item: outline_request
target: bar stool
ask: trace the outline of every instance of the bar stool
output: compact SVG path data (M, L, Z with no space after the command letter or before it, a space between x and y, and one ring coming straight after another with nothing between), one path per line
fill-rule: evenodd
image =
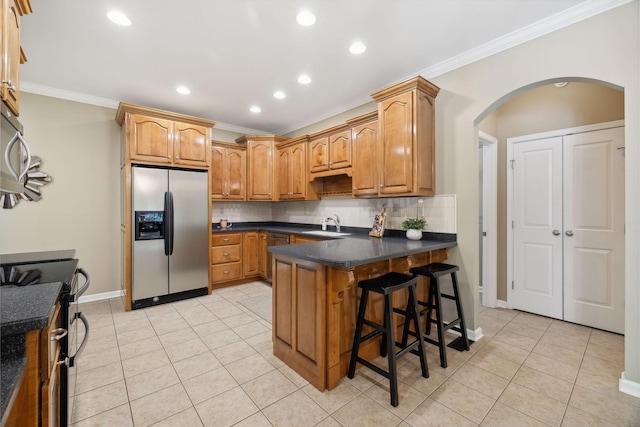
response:
M360 281L358 286L362 291L348 372L348 377L353 380L357 361L390 380L391 406L399 406L398 395L396 360L408 352L419 355L423 378L429 378L424 340L418 309L415 287L418 281L417 277L394 272L390 272L379 277ZM382 334L381 355L388 357L388 372L364 359L358 356L360 345L364 342ZM366 309L369 292L374 292L384 296L384 319L382 325L365 318ZM406 310L394 308L392 302L392 292L408 287L409 295ZM395 339L395 329L393 321L393 312L405 316L402 341L398 343ZM415 341L408 343L409 327L409 320L412 320L416 331L418 331ZM363 324L375 328L372 332L362 336ZM402 349L396 353L395 347Z
M460 333L461 337L455 339L450 345L457 347L458 345L463 349L468 351L470 347L460 299L456 273L459 269L458 265L453 265L441 263L434 263L424 266L411 268L410 271L415 276L421 275L429 278L429 302L418 301L418 305L427 308L420 310L420 316L426 313L426 324L424 340L439 347L440 360L442 368L447 368L446 352L444 336L444 332L451 329ZM457 312L457 318L449 322L443 321L441 298L451 299L455 301ZM453 295L445 294L441 293L438 278L447 274L451 275L453 287ZM431 331L431 325L432 323L436 324L438 340L428 337ZM435 311L435 319L432 318L432 311Z

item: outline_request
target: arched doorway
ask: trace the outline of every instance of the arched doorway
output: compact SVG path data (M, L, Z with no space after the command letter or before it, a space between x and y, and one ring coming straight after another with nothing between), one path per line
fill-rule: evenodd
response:
M475 121L476 126L481 132L494 136L499 140L497 169L498 185L496 189L497 202L498 246L496 259L480 256L489 263L495 263L497 270L496 297L498 306L506 306L507 295L506 234L507 227L506 210L507 203L506 184L507 163L506 152L506 139L510 137L617 120L624 118L624 92L621 87L597 80L589 79L563 77L538 82L522 87L503 96L488 107Z

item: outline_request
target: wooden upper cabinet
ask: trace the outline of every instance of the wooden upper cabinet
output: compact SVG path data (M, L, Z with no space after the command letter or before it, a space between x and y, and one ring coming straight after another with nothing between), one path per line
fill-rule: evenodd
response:
M207 120L130 104L120 103L116 116L116 120L124 129L123 160L138 163L208 169L211 161L211 141L210 134L215 122Z
M248 135L237 139L236 143L245 143L247 146L247 200L264 201L270 201L277 200L277 188L275 164L275 143L284 141L286 138L273 135Z
M2 0L2 5L1 64L0 78L1 76L0 96L12 113L17 116L19 115L20 91L20 75L19 70L20 64L26 62L20 46L20 38L21 16L32 12L31 6L29 0Z
M378 131L377 112L375 112L354 120L351 131L352 135L353 163L353 178L352 176L353 187L352 191L354 196L368 196L373 197L378 195L378 177L379 171L377 166Z
M174 127L173 139L174 145L174 163L177 165L189 165L194 166L209 165L210 161L210 128L187 123L175 122Z
M168 164L172 163L174 147L173 140L173 122L169 120L165 120L138 114L133 114L130 119L128 137L130 144L130 159L159 163L163 163Z
M310 149L309 162L309 173L315 173L329 170L329 139L326 135L312 140L309 144Z
M352 163L352 155L351 132L347 125L342 125L329 129L325 130L318 134L312 135L309 145L309 179L346 173L350 175Z
M371 95L378 103L378 156L377 164L379 169L378 178L379 182L378 195L382 197L409 196L435 196L435 158L434 123L435 101L439 88L421 77L417 77Z
M245 175L246 167L246 147L233 147L235 144L222 143L214 142L211 148L211 167L210 171L211 181L211 199L245 200L246 194L246 179Z
M308 138L306 135L292 140L281 146L277 146L278 170L278 195L280 200L301 200L316 199L317 195L310 184L308 183L306 161L307 163L307 154Z
M344 130L344 131L334 134L329 137L329 154L330 152L329 168L333 170L345 168L352 166L352 149L351 130Z

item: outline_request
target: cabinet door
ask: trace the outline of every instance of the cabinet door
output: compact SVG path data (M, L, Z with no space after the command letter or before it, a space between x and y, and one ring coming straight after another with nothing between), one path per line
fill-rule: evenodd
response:
M273 167L274 163L273 158L273 142L258 141L250 143L248 147L249 166L248 179L248 200L273 200L274 182L274 178Z
M329 165L330 169L340 169L352 166L351 132L347 130L330 136L329 139L330 156Z
M267 275L267 232L259 232L258 237L258 273L260 277L266 279Z
M226 159L225 165L226 175L226 198L236 200L245 200L245 188L246 155L245 150L226 149L225 157Z
M290 187L290 178L289 180L290 170L291 153L288 147L283 149L277 149L277 156L278 159L277 164L278 188L278 196L279 200L285 200L289 199L291 194Z
M326 382L326 367L325 358L326 352L325 321L326 299L325 266L311 262L276 256L273 278L273 353L282 360L286 360L288 365L320 390L324 390Z
M3 0L2 35L2 71L1 76L2 80L1 93L2 99L14 115L19 116L19 78L20 56L20 14L15 0Z
M378 164L379 168L380 195L394 195L402 193L408 193L412 192L413 174L413 148L414 137L413 114L414 109L413 100L413 92L406 92L383 101L379 103L380 157Z
M226 189L225 184L225 170L227 169L225 166L226 149L224 148L214 146L210 149L212 150L211 159L210 177L211 195L212 199L221 199L225 198Z
M171 163L173 154L173 122L169 120L160 119L137 114L131 114L128 127L130 146L130 159L159 163Z
M290 199L299 199L304 200L307 196L307 184L306 157L306 144L299 144L294 146L290 147L289 172L289 183Z
M198 166L207 167L209 163L209 151L210 141L209 128L191 124L176 122L174 124L174 163L180 165Z
M310 146L309 161L309 172L312 173L325 171L329 170L329 137L323 137L311 141L309 145Z
M259 275L259 232L244 232L243 251L243 259L244 277L249 277Z
M353 159L353 192L354 196L373 195L378 195L378 183L377 150L378 146L377 135L377 120L357 126L352 129Z

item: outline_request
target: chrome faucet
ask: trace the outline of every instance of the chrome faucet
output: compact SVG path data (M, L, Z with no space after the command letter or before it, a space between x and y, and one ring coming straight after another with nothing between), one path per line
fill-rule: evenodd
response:
M333 216L336 218L331 217L327 217L325 221L333 221L336 227L336 232L340 232L340 220L337 214L333 214Z

